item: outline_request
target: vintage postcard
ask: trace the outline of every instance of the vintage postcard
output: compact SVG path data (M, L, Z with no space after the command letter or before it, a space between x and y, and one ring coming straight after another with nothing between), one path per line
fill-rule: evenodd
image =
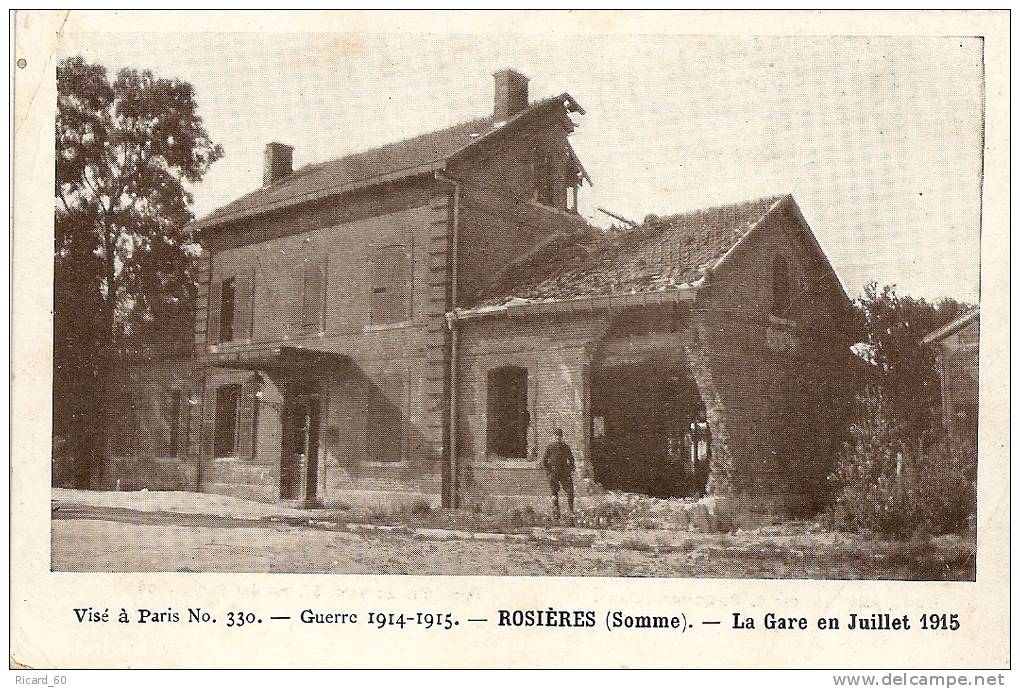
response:
M69 668L619 667L1004 669L1009 667L1009 82L1009 12L19 12L13 13L11 663L22 671ZM988 672L968 675L970 684L996 682Z

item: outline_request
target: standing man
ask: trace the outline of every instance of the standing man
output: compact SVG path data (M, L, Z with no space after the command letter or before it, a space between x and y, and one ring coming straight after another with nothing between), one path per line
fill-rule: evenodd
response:
M559 491L561 487L566 494L569 509L572 516L574 511L574 497L573 472L576 464L570 447L564 442L562 429L556 428L553 434L553 440L546 448L542 462L549 478L553 501L554 517L558 522L560 518Z

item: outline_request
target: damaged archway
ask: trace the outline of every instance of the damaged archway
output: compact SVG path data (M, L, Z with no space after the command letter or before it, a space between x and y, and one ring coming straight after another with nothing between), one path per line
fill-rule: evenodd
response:
M640 493L656 497L697 499L706 495L726 493L730 484L721 407L712 387L710 370L695 334L687 326L685 314L640 313L617 317L597 348L592 361L590 386L590 431L591 477L604 489Z
M641 493L657 497L702 497L707 489L711 457L711 437L705 409L690 370L681 365L665 368L651 361L598 367L592 374L592 467L595 481L605 489Z

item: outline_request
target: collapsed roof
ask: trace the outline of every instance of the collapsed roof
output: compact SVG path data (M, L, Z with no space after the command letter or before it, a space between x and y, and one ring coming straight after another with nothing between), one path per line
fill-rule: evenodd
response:
M473 308L482 309L523 302L570 299L587 296L620 295L662 292L696 286L706 273L786 196L771 196L760 199L658 218L651 218L634 228L606 230L592 226L557 234L511 264L483 290Z

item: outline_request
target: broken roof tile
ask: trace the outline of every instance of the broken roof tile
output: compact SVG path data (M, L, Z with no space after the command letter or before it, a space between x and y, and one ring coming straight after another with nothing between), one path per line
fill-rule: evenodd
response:
M772 207L784 197L780 195L658 218L654 217L642 224L629 229L605 229L589 226L561 233L513 262L482 291L472 308L488 308L520 302L660 291L695 283L765 216Z

